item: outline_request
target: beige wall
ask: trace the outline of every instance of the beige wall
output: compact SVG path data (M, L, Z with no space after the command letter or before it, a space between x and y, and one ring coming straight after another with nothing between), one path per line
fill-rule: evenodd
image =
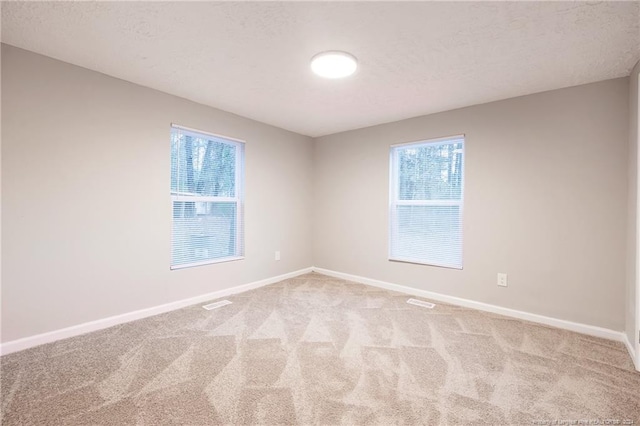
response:
M631 277L636 272L629 269L625 287L626 224L630 226L633 210L627 199L636 189L627 186L628 141L633 149L638 138L628 138L630 93L637 93L626 78L528 96L338 134L312 139L15 48L2 45L2 342L227 288L314 265L330 269L554 317L620 330L633 314ZM170 122L246 140L246 260L169 272L170 221L168 135ZM388 157L390 144L461 133L466 133L464 267L462 271L387 261ZM496 287L496 272L509 273L509 288ZM282 262L273 261L274 250L282 251Z
M543 93L396 122L319 138L315 142L314 262L315 266L558 318L619 330L625 327L624 313L627 197L628 77ZM388 205L389 145L462 133L466 134L464 233L464 270L457 270L388 261ZM509 288L496 286L497 272L509 273Z
M626 316L625 320L627 337L632 344L637 345L636 330L640 319L636 318L637 312L637 306L636 284L638 268L637 259L637 213L638 157L638 81L640 70L640 61L633 69L629 78L629 137L628 160L628 207L627 256L627 274L625 304L625 310Z
M239 285L311 266L311 205L312 139L9 46L2 45L2 338L3 342ZM169 134L170 122L246 140L246 260L170 271ZM282 251L282 261L274 262L274 250Z

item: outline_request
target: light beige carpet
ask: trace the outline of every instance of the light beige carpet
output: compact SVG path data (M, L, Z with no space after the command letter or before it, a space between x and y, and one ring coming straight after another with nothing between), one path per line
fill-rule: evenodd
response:
M407 296L316 274L309 274L228 298L234 303L210 312L195 306L2 357L2 425L106 424L113 425L304 424L427 424L550 424L554 422L624 420L640 423L640 374L634 372L631 361L622 344L442 303L432 310L406 304Z

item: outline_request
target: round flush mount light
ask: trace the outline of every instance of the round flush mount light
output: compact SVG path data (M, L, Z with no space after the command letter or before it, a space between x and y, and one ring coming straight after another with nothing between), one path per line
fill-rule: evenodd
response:
M328 51L317 54L311 59L311 68L314 73L322 77L334 79L347 77L355 72L357 68L357 61L355 57L347 52L337 51Z

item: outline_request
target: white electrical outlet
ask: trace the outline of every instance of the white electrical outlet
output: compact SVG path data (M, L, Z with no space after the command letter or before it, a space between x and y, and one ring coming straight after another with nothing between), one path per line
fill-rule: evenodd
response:
M281 260L281 256L280 251L276 251L275 254L275 261L279 261Z
M508 282L507 275L506 273L498 273L497 276L497 285L499 286L506 287L508 286Z

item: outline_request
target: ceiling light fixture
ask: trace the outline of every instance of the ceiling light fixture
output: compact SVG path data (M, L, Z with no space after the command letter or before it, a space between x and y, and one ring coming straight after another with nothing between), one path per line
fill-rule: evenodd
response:
M314 56L311 61L311 68L314 73L322 77L327 78L334 79L347 77L355 72L357 68L357 61L355 57L347 52L337 51L325 51Z

